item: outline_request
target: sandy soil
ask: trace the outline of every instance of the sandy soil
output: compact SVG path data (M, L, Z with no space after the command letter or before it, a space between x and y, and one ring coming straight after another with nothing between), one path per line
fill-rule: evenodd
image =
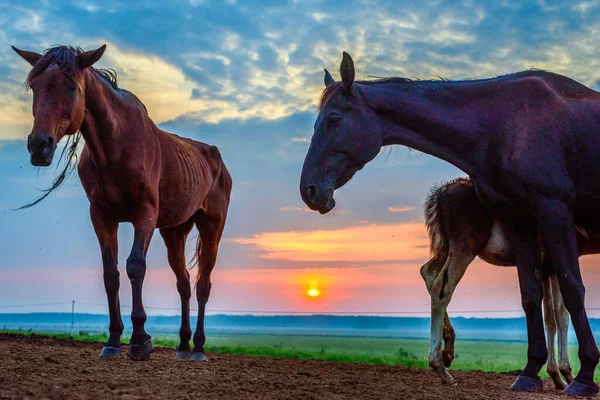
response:
M98 358L102 345L33 336L0 335L0 399L62 399L95 398L144 399L208 398L245 399L257 398L280 399L492 399L562 399L549 380L545 381L545 392L540 394L524 394L511 392L509 388L514 379L514 375L476 372L453 372L458 384L444 387L433 372L425 369L306 360L280 359L219 354L209 354L209 362L197 363L174 360L175 350L158 348L149 361L133 362L127 359L125 346L121 359L108 362Z

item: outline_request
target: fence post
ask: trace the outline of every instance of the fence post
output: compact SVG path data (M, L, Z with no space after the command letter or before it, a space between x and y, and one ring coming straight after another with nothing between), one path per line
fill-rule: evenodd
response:
M74 320L74 314L75 302L73 299L72 304L72 311L71 326L71 330L70 335L71 339L73 338Z

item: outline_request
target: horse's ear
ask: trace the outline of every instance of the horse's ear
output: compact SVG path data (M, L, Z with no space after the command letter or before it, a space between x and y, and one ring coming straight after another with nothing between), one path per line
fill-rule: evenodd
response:
M19 49L13 46L11 46L13 50L17 53L24 59L32 66L34 66L39 60L42 56L41 54L33 52L22 50Z
M325 74L324 79L324 83L326 87L328 87L333 84L335 83L335 81L334 79L328 71L327 69L324 69Z
M103 54L106 49L106 44L105 44L98 48L99 49L84 52L77 55L77 60L79 69L82 70L93 65L95 63L101 58Z
M340 72L345 89L348 90L351 88L355 78L355 72L353 60L349 54L343 51L343 59L340 68Z

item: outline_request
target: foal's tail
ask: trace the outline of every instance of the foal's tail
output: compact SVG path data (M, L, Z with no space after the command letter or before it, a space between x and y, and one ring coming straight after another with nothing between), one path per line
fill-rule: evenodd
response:
M442 183L431 188L424 204L424 210L425 222L429 236L430 246L430 258L435 259L443 265L448 255L449 249L449 242L443 224L443 218L441 218L440 199L444 192L448 183Z
M443 182L433 187L430 191L424 204L424 215L430 241L430 256L432 260L435 259L443 265L448 257L450 242L448 235L447 227L444 222L448 223L449 208L451 209L452 198L454 195L450 192L453 187L460 187L464 185L472 185L472 181L468 178L458 178L447 182Z

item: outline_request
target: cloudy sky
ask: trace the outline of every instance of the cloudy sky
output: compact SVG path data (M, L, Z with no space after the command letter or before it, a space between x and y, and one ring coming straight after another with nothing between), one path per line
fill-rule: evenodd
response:
M39 52L54 44L76 44L88 50L105 43L109 47L97 66L117 71L120 86L135 93L146 105L152 118L164 129L218 146L234 178L234 188L229 217L214 276L210 310L398 312L426 311L430 302L418 270L428 257L428 245L421 206L430 187L439 181L463 175L459 169L429 156L400 147L386 149L337 194L339 209L335 216L322 216L306 209L298 193L299 176L316 114L316 103L323 84L323 67L328 68L336 78L343 49L354 57L358 77L387 76L464 78L489 77L535 67L562 73L596 89L600 88L599 1L498 1L493 5L472 0L364 1L264 1L66 1L0 1L0 295L0 306L70 301L102 304L79 304L78 311L105 312L100 253L88 214L88 202L76 174L58 191L31 210L11 211L36 198L56 174L55 167L44 169L31 167L24 139L32 129L31 96L22 85L30 66L10 50L10 45ZM520 310L515 268L493 267L479 261L471 266L455 295L451 310ZM178 308L179 299L161 238L157 233L151 245L144 294L147 306ZM132 228L125 224L120 228L121 303L130 305L130 292L124 266L132 241ZM582 260L589 307L600 306L600 293L594 290L600 279L594 256ZM15 311L61 311L69 308L61 305L12 308L0 308L0 312ZM308 299L306 290L316 285L323 294L317 299ZM191 254L195 233L187 246ZM149 313L171 312L148 309Z

